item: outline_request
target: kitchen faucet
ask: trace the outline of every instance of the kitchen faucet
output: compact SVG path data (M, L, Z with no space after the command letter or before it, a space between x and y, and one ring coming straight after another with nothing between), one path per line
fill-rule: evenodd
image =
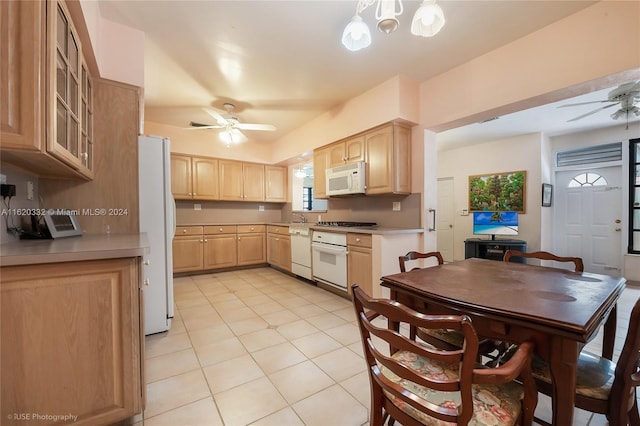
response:
M304 215L302 213L292 212L292 216L294 215L298 215L300 218L300 222L302 223L306 223L306 219Z

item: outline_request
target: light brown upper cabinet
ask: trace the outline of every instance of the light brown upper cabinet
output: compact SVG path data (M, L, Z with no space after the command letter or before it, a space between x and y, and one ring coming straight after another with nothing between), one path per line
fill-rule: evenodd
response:
M273 166L265 165L265 201L270 202L287 202L287 167Z
M81 43L64 2L48 1L44 2L0 2L0 14L5 24L0 31L0 49L3 53L2 62L8 65L4 70L0 90L0 121L3 161L15 164L40 176L63 177L81 176L86 179L93 179L93 101L91 77L84 63Z
M220 199L231 201L265 201L265 166L261 164L247 163L230 160L220 160L220 169L219 173L220 179Z
M174 198L178 200L218 200L219 196L218 173L219 163L218 159L203 157L194 157L186 155L176 154L171 154L171 187Z
M365 140L364 135L359 135L330 145L329 158L329 167L335 167L360 161L365 161Z
M330 167L330 159L331 147L325 147L314 150L313 157L314 179L313 187L314 193L314 198L322 199L327 198L326 191L326 169Z
M411 159L410 152L411 146L410 129L394 123L370 131L365 134L366 150L366 195L392 194L409 194L411 190Z
M366 195L395 194L409 194L411 190L411 171L410 152L411 146L410 129L396 123L391 123L367 131L338 142L333 143L315 150L313 158L314 166L314 198L327 198L326 191L326 169L359 161L366 161Z

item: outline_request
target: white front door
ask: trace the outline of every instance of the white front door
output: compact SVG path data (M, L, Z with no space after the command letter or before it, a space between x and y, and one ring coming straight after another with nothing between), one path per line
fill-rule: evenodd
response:
M437 204L438 208L436 218L437 249L441 254L445 262L452 262L454 259L454 231L453 227L454 219L454 182L453 178L442 178L438 180L437 190L438 198Z
M586 271L616 276L620 276L622 272L621 232L622 228L622 191L621 182L623 169L619 166L581 170L557 172L554 199L555 208L554 233L555 237L554 250L558 255L582 257ZM597 184L605 181L605 185ZM601 180L597 181L599 175Z

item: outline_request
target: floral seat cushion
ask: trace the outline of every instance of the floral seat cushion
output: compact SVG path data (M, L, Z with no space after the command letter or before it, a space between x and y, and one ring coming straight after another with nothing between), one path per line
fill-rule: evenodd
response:
M615 376L615 372L616 364L609 360L585 351L584 351L580 353L577 365L576 382L576 393L588 397L603 400L608 400L611 389ZM532 374L534 378L548 383L552 383L550 372L548 365L545 361L534 355L532 363Z
M498 426L515 425L521 411L521 402L524 392L522 386L513 382L502 385L472 385L474 414L468 425L473 426ZM398 351L392 356L396 360L428 377L444 379L454 379L458 377L458 364L448 364L428 359L406 351ZM384 375L393 381L408 389L425 400L437 405L450 408L457 407L461 404L460 395L456 392L445 392L435 391L399 377L385 368L380 369ZM403 401L387 393L387 395L397 407L427 426L452 426L455 424L432 418L417 410Z

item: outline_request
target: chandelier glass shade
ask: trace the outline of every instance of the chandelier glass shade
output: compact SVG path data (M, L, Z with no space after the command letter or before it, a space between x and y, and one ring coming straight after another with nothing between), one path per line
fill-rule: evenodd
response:
M440 6L436 4L435 0L424 0L416 12L413 18L411 28L411 33L417 36L431 37L438 33L445 24L445 20L443 12Z
M351 51L356 51L368 47L371 43L371 34L369 28L360 15L367 8L373 4L377 4L375 16L377 20L377 28L382 32L388 34L396 30L399 25L398 17L403 13L402 0L359 0L355 15L344 29L342 37L342 44ZM435 0L424 0L415 13L411 25L411 33L417 36L430 37L438 33L445 24L445 18L442 10Z
M371 36L369 28L359 15L355 15L346 27L343 33L342 42L346 48L352 51L356 51L369 46L371 43Z

